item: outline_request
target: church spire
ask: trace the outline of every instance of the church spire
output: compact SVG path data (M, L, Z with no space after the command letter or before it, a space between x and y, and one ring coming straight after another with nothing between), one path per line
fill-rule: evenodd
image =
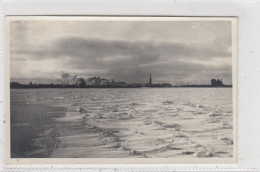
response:
M150 77L149 82L150 86L152 83L152 79L151 74L150 72Z

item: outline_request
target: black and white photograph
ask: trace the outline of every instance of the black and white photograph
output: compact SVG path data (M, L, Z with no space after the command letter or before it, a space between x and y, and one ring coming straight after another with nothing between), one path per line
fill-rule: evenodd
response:
M228 17L95 17L86 16L80 17L38 17L34 16L26 17L11 17L7 17L8 31L8 46L7 53L9 57L10 111L9 117L10 141L10 159L42 158L61 159L67 158L82 159L134 159L138 161L144 159L175 159L203 163L201 160L227 159L234 160L236 156L236 40L236 18Z

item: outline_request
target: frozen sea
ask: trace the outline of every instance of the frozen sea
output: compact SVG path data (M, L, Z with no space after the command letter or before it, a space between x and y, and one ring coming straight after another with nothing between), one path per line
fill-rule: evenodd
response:
M208 158L233 157L233 122L232 99L232 88L135 88L105 89L11 89L11 134L12 150L11 152L14 157L39 157L62 158L188 158ZM32 132L29 138L28 134L28 130ZM18 145L24 143L24 145Z

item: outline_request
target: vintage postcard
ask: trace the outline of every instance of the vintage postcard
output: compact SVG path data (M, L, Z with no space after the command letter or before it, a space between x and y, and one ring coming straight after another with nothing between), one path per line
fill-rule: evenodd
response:
M236 163L236 126L237 26L237 19L233 17L97 17L90 16L74 17L63 16L59 17L42 17L30 16L26 17L10 16L6 18L7 29L6 34L6 57L8 65L7 88L7 98L9 103L7 107L7 131L6 156L8 164L140 164L155 164L194 163L200 164L213 163Z

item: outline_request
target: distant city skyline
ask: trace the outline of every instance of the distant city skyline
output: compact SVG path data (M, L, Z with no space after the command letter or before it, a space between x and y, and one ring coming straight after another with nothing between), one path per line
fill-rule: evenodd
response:
M84 78L99 76L111 80L124 81L128 83L141 82L149 81L149 75L152 74L153 82L170 83L184 82L205 83L210 83L211 78L222 78L224 83L228 84L232 83L232 68L231 25L231 21L64 21L51 20L47 21L40 20L32 21L10 21L10 44L11 80L38 80L42 79L57 80L61 79L61 73L66 72L72 75L77 75Z

